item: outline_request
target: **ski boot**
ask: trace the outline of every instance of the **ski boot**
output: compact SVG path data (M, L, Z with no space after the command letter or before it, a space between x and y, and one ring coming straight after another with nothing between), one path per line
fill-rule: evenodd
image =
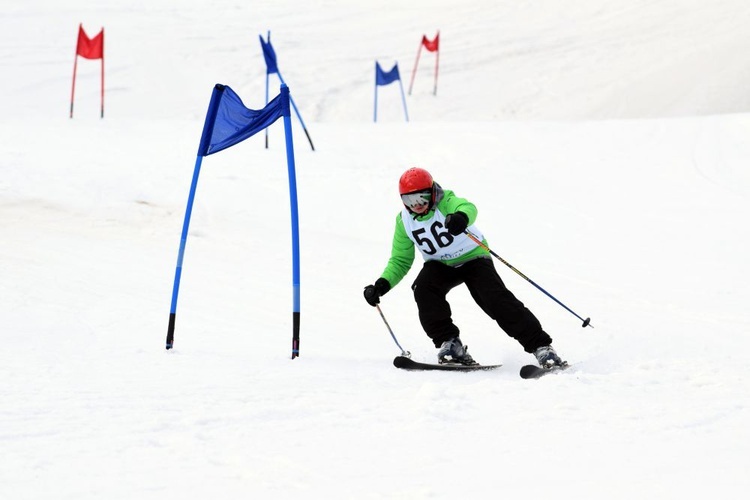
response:
M474 365L479 364L468 353L468 346L464 346L458 337L455 337L446 341L442 344L438 353L438 362L441 364L451 364Z
M539 347L534 353L534 354L541 368L548 370L550 369L567 367L568 363L562 360L551 345Z

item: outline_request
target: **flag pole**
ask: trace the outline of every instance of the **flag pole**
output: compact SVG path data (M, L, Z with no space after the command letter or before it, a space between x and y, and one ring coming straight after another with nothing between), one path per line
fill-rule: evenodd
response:
M299 335L300 327L300 260L298 206L295 167L293 141L289 103L293 103L287 85L282 83L281 88L282 104L282 114L284 123L289 183L292 241L293 272L292 281L293 288L292 335L292 351L291 358L293 359L299 356L299 349L300 339Z
M79 25L79 33L77 38L76 47L76 54L74 60L74 64L73 75L71 96L70 109L70 118L73 118L74 99L75 87L77 71L77 64L79 52L80 34L82 30L82 22Z
M305 124L303 120L293 99L289 95L289 100L293 109L294 109L296 115L299 120L301 125L310 145L312 150L315 151L315 149L309 133ZM287 85L284 80L279 69L276 74L278 75L282 85L285 86Z
M74 102L74 98L76 78L77 68L78 55L77 52L74 61L74 65L73 76L71 96L70 107L70 117L72 120L73 116Z
M267 41L263 40L262 35L259 35L261 45L267 68L266 71L266 92L268 95L268 76L271 72L277 74L282 85L286 86L286 84L276 62L276 57L271 44L270 35L270 29L267 33ZM294 101L290 95L289 100L299 120L304 132L313 151L315 150L311 137ZM266 149L268 132L266 129ZM266 97L266 101L268 104L268 97Z
M423 34L423 38L420 42L420 43L413 70L411 80L409 87L408 94L411 95L412 93L412 89L420 57L421 52L425 37Z
M375 67L375 85L374 94L375 98L374 101L374 121L376 124L377 120L377 108L378 86L377 80L378 70L378 64L376 60Z
M104 59L104 29L103 27L101 32L102 40L102 46L101 69L101 107L100 118L104 118L104 78L105 74L104 67L105 66Z
M269 74L267 70L266 74L265 99L265 105L267 105L269 101ZM268 149L269 145L269 135L268 128L264 129L265 135L265 148ZM267 34L268 43L270 44L270 31L268 29ZM262 36L261 39L262 41Z
M435 73L434 84L434 88L433 95L436 95L437 91L438 74L439 68L439 56L440 52L439 39L439 33L440 35L439 29L436 36L436 38L438 41L438 46L436 52Z
M182 269L183 260L186 244L193 205L203 156L198 155L196 161L186 209L180 243L173 287L166 343L166 350L173 348L176 316L176 309Z
M166 341L166 350L173 349L177 301L180 283L184 255L193 205L203 157L207 154L219 106L225 87L221 85L216 85L213 90L204 125L191 183L183 224L173 287Z
M266 74L266 80L265 101L265 105L267 105L269 101L269 76L267 72ZM269 134L268 129L267 127L264 131L265 135L265 149L269 149ZM270 37L270 32L269 35Z
M397 80L399 81L399 85L402 97L402 101L404 109L405 117L407 123L409 120L406 103L404 91L402 82L400 78Z

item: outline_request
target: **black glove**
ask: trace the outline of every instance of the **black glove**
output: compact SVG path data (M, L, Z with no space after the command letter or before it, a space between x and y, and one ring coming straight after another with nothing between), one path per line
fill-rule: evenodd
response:
M391 288L389 283L385 278L380 278L375 281L374 285L369 285L364 288L364 297L368 304L374 307L380 302L380 297L386 294Z
M452 214L448 214L445 220L445 226L448 230L450 234L454 235L454 236L462 233L466 230L469 220L467 215L462 212L458 211Z

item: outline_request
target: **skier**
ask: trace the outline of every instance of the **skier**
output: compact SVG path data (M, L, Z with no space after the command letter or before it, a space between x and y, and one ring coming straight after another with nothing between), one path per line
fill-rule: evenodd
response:
M477 364L462 343L459 330L451 318L451 308L445 297L451 289L464 283L475 301L486 314L496 321L507 334L518 341L526 352L534 354L541 367L548 369L566 365L551 346L552 340L533 313L507 289L496 271L489 251L470 239L466 233L467 229L487 246L480 230L474 224L478 211L474 204L441 187L425 169L411 167L399 179L399 191L404 207L397 216L390 260L378 280L364 288L364 299L373 307L380 303L380 298L403 279L413 265L415 244L426 261L412 286L422 328L438 349L438 363Z

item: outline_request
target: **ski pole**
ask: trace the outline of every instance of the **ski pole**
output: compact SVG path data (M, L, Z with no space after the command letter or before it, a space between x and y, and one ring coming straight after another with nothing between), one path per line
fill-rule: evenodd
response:
M582 327L594 327L590 323L590 318L584 319L532 280L530 279L492 250L469 231L465 229L464 233L472 240L487 251L494 257L498 259L521 277L531 284L576 317L583 322Z
M377 303L375 306L384 322L390 334L394 341L401 351L401 355L405 357L410 358L411 354L409 351L405 351L401 346L395 336L382 311L379 305Z

